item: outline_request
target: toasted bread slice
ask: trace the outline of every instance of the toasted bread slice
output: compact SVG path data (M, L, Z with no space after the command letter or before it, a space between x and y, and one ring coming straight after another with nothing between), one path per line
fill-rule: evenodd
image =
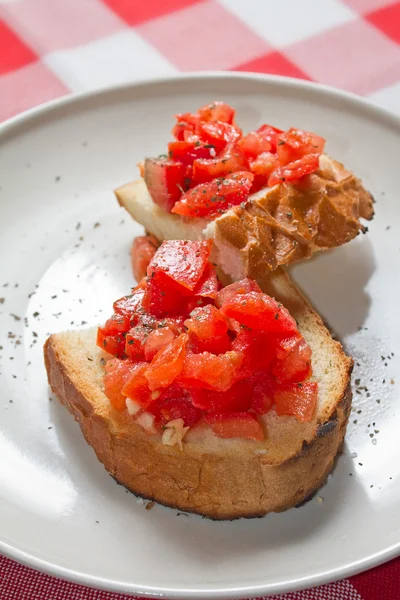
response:
M342 245L355 237L359 232L365 230L359 219L371 219L374 213L372 197L363 187L360 181L339 163L326 155L321 155L319 170L294 185L280 185L264 189L250 197L247 203L230 209L213 221L209 221L199 218L186 218L167 213L153 202L142 179L119 187L115 192L119 203L149 232L159 239L195 239L212 238L214 242L214 261L236 280L248 276L256 278L264 275L266 270L273 270L282 265L287 265L311 256L314 252Z
M79 423L85 437L109 473L119 482L138 495L181 510L194 512L215 519L232 519L242 517L258 517L272 511L281 511L301 503L323 484L342 445L351 404L350 375L353 363L344 353L340 344L334 341L318 316L284 271L277 269L273 274L259 282L263 290L283 303L297 320L300 330L313 351L313 378L319 383L319 396L315 416L310 423L300 423L293 417L278 417L273 410L264 417L267 434L265 442L258 442L241 439L220 439L207 427L193 427L184 439L183 449L163 445L160 435L148 435L125 411L121 413L115 410L103 392L103 369L101 365L104 354L95 344L96 330L60 333L50 336L45 345L45 360L50 387Z

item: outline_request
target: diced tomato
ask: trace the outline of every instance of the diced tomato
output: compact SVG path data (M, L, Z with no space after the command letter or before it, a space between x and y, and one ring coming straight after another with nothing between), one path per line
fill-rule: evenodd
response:
M228 325L225 318L215 306L211 305L197 308L192 311L189 319L185 321L185 325L188 329L189 337L192 344L192 348L196 353L208 351L214 354L221 354L226 352L230 349L231 341L228 333Z
M274 392L274 398L276 405L276 411L278 415L290 415L295 416L300 422L307 422L312 419L316 406L318 394L318 384L315 382L306 382L302 383L294 383L283 386Z
M113 335L122 334L128 331L130 327L130 320L128 316L119 314L115 312L106 322L103 328L107 335Z
M201 121L212 122L217 121L221 121L227 123L232 124L235 115L235 111L232 107L225 103L220 101L216 101L200 108L197 112L197 114Z
M200 122L199 116L189 113L185 113L176 115L177 122L173 129L172 128L172 133L177 140L181 141L185 141L185 134L188 133L193 134L197 133Z
M188 354L186 357L183 370L179 378L179 383L186 388L193 387L201 387L218 391L227 391L235 381L235 375L237 370L240 366L243 359L242 355L236 352L229 351L217 356L209 352L205 352L198 354Z
M180 418L183 419L185 426L192 426L199 421L202 416L202 411L193 405L189 397L185 397L185 393L181 388L179 397L160 399L152 402L148 409L155 417L156 422L166 423L172 420Z
M223 178L219 178L214 180L209 183L199 185L185 193L175 205L171 212L185 216L196 216L200 217L211 218L219 213L224 211L231 207L247 200L254 176L248 172L238 172Z
M322 153L324 148L325 142L323 138L312 133L293 128L292 128L287 131L280 133L277 139L277 153L280 164L283 166L303 158L307 155L318 155Z
M131 318L137 310L142 307L142 301L145 293L145 289L139 285L132 292L131 296L125 296L121 298L114 302L113 307L115 312L127 317Z
M149 362L154 358L158 351L165 347L169 344L175 339L175 335L174 331L167 325L151 331L144 343L143 350L144 348L144 356L146 361Z
M145 160L144 165L144 179L153 201L166 211L170 212L176 201L181 197L182 193L188 188L188 184L186 166L180 162L165 158L150 158Z
M251 171L255 176L253 183L252 190L250 191L255 192L261 189L268 184L268 180L272 172L279 168L279 163L277 157L273 154L269 152L264 152L255 159L249 161Z
M125 353L131 360L135 362L144 360L144 344L149 334L149 329L140 323L134 327L126 334L125 341Z
M218 293L216 301L216 306L219 308L224 304L230 301L237 295L245 294L252 291L261 293L262 291L257 282L249 278L244 279L233 283L222 288Z
M243 412L233 412L231 413L210 413L205 417L212 430L218 437L225 438L243 438L258 441L262 441L266 438L262 427L253 413Z
M271 144L271 152L276 152L277 147L278 135L282 133L282 130L279 129L267 124L263 124L257 129L256 133L259 133L266 140Z
M290 163L273 171L268 180L268 186L271 187L278 184L286 182L294 182L305 176L314 172L319 168L319 154L308 154L300 159Z
M212 157L210 150L215 147L210 144L205 144L199 141L176 141L168 143L168 149L169 157L186 165L192 165L195 159L208 159Z
M131 248L131 257L133 274L137 282L139 282L146 276L147 268L159 245L154 236L149 235L145 236L139 236L134 239Z
M205 241L171 240L163 242L158 250L156 255L150 263L147 273L149 278L153 278L155 274L161 271L171 280L188 290L193 291L200 280L205 270L208 265L208 261L211 250L211 241Z
M259 371L252 374L251 380L253 383L253 390L251 398L251 403L250 405L252 410L261 415L265 414L272 408L274 400L273 401L274 382L273 382L270 374L266 371Z
M272 298L263 293L255 292L249 292L246 294L240 295L233 298L228 302L224 303L220 310L223 314L236 320L243 325L257 331L266 331L269 333L280 333L285 334L297 331L297 327L296 322L286 309Z
M223 151L227 145L239 140L241 136L241 131L233 125L219 121L217 122L208 122L200 124L200 134L201 138L205 143L210 144L214 147L217 154Z
M142 303L143 308L156 317L161 318L166 316L179 315L184 308L186 299L183 297L179 287L184 290L183 286L179 286L175 283L162 271L157 271L148 281Z
M243 360L240 368L236 374L236 378L239 379L250 377L256 371L262 369L268 369L275 355L275 341L272 336L268 336L263 332L246 329L241 328L232 344L232 350L242 354Z
M297 340L295 344L284 358L280 360L276 360L275 364L272 369L272 372L275 376L278 382L284 383L289 382L302 382L312 374L311 365L312 350L301 335Z
M149 365L145 362L135 364L130 376L126 379L122 389L122 394L126 397L128 397L139 404L144 408L148 407L152 400L151 394L146 377L147 370Z
M97 333L97 338L96 343L101 349L114 356L120 357L124 357L125 345L125 339L123 334L114 334L110 335L101 327L99 327Z
M159 351L152 360L146 373L146 377L151 390L169 386L181 373L183 368L186 354L186 345L188 337L185 333L181 335Z
M224 151L214 158L206 160L207 159L200 159L193 161L192 182L191 186L193 187L201 183L209 182L218 177L223 177L239 171L243 171L247 169L248 165L243 153L237 144L229 144Z
M233 384L227 391L223 392L199 388L192 388L191 395L193 405L205 411L220 412L240 412L248 410L252 398L253 388L252 382L248 380L244 380Z
M106 374L104 378L104 392L112 404L119 412L126 408L126 399L122 392L122 390L126 382L136 370L136 365L134 365L128 360L120 360L116 359L107 362Z
M272 146L269 140L259 132L252 132L241 138L238 144L245 156L249 159L254 159L258 156L263 153L270 153L271 148Z
M201 278L197 284L193 292L195 297L201 297L215 299L217 296L219 288L219 284L215 268L210 264L208 264Z

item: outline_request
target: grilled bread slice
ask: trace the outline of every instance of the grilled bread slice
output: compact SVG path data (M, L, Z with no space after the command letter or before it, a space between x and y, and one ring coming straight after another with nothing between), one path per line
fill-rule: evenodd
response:
M160 240L169 239L197 239L212 238L214 242L214 261L235 280L248 276L256 279L281 265L287 265L309 257L317 251L339 246L351 240L361 231L366 231L359 219L370 220L374 214L372 197L363 187L360 181L340 163L325 155L321 155L319 171L305 177L295 185L289 184L266 188L251 196L246 203L229 209L213 221L170 214L154 203L142 179L119 187L115 192L119 202L146 230Z
M260 517L271 511L282 511L303 502L321 486L332 469L344 437L351 404L350 375L353 363L344 353L340 344L333 340L320 318L283 270L279 268L269 276L258 281L263 290L284 304L296 319L301 332L312 349L313 379L319 383L318 403L313 421L301 424L293 417L278 417L272 409L264 418L267 434L264 442L241 439L222 439L215 436L209 428L199 426L191 428L185 438L182 451L176 446L164 445L160 434L148 435L126 412L116 412L103 392L104 358L110 357L95 346L96 330L62 332L49 337L45 345L45 363L51 388L79 423L84 436L108 471L117 481L139 496L182 510L197 513L213 519L233 519L243 517Z

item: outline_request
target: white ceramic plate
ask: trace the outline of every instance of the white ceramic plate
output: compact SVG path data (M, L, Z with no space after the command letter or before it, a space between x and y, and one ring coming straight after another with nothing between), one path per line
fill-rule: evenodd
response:
M400 548L400 343L398 315L400 244L399 172L400 120L352 96L293 80L236 74L202 74L120 88L62 100L11 120L0 131L0 439L0 551L31 566L77 582L116 591L181 598L240 597L277 593L315 585L363 570L397 555ZM174 113L193 109L213 99L224 99L237 108L239 123L248 130L265 121L285 128L293 125L318 132L328 140L327 151L361 176L376 198L376 216L367 235L295 268L293 274L356 360L354 406L344 452L332 477L316 498L301 508L255 520L217 523L156 506L150 511L108 476L67 411L49 397L42 357L42 345L49 332L97 324L110 314L112 300L128 292L133 283L128 256L130 241L140 230L118 206L111 190L136 175L135 164L144 156L164 152Z

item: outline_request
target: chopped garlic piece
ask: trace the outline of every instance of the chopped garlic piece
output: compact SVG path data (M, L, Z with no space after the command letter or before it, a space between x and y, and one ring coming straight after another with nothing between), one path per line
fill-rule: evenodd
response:
M189 429L189 427L184 427L184 423L183 419L179 418L170 421L165 425L165 429L162 436L162 442L164 445L173 446L176 444L178 444L180 450L183 451L183 446L182 441L184 437Z
M136 423L137 423L145 429L147 433L152 434L153 434L157 433L157 430L154 425L154 419L155 421L154 415L146 411L145 411L136 419Z
M156 400L160 397L161 393L161 391L159 390L155 390L151 392L151 398L152 400Z
M129 415L133 416L137 414L141 409L142 407L136 402L129 398L126 398L126 405L128 412Z

